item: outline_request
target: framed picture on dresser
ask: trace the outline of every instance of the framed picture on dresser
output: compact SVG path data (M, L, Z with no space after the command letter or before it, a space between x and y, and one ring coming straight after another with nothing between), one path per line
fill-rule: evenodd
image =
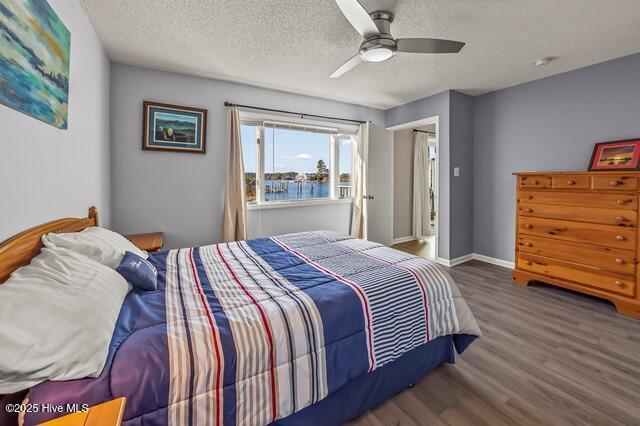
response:
M640 138L627 140L615 141L596 143L592 155L588 171L609 171L613 170L620 171L633 171L640 170Z
M142 150L149 150L183 152L206 154L206 131L207 109L144 101L143 106L143 121Z

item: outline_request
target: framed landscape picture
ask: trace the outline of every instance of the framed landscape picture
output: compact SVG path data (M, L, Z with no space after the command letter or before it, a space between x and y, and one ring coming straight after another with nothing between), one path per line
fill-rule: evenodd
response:
M143 101L143 123L142 150L150 150L184 152L205 154L206 142L206 126L207 110L198 108Z
M605 171L610 170L631 171L640 170L640 138L634 139L617 141L605 142L595 144L591 160L588 171Z

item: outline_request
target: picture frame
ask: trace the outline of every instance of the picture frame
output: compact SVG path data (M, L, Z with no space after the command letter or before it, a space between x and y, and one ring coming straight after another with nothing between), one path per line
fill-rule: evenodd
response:
M69 93L70 77L71 33L47 0L3 0L0 4L0 70L0 104L13 109L62 130L67 130L69 125Z
M148 101L143 101L142 150L206 154L206 132L207 110L201 108L191 107Z
M633 139L595 143L588 171L636 171L640 170L640 137Z

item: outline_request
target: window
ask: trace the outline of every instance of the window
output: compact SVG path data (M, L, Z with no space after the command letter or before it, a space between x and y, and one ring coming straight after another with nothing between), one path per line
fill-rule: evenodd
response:
M316 127L304 122L287 123L248 119L241 122L241 136L245 174L245 193L247 201L253 204L265 204L273 202L291 202L308 200L335 199L345 199L351 196L351 180L353 152L355 137L338 128Z
M339 148L338 152L339 156L339 160L338 198L341 199L351 197L351 184L353 163L353 152L355 145L355 136L351 135L341 135L339 139Z
M331 151L331 135L326 133L314 133L306 131L277 128L265 126L264 163L264 201L286 201L319 198L328 198L331 194L331 184L329 174L329 170Z
M256 193L257 167L257 140L259 136L257 132L258 130L257 126L253 125L241 125L241 142L244 165L245 183L245 196L247 201L252 202L256 200L257 192Z

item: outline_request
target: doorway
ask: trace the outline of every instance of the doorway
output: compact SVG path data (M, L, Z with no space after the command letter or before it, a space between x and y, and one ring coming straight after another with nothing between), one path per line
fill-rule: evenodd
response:
M438 259L439 192L438 187L439 153L438 116L392 128L394 164L393 180L393 232L394 248L410 252L419 256L431 259Z

